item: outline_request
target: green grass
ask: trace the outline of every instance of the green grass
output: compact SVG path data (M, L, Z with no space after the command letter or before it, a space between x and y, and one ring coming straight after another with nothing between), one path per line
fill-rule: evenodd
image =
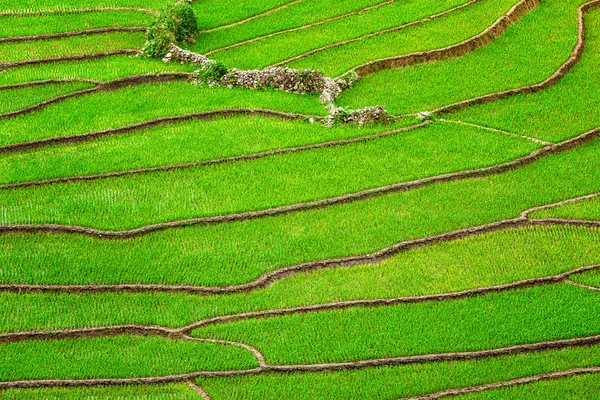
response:
M79 400L83 399L106 400L112 400L116 399L123 400L198 400L198 396L187 384L173 384L171 385L155 385L92 387L90 388L56 388L34 389L16 389L6 390L2 392L3 399L10 400L28 400L32 398L51 400Z
M204 33L197 42L197 48L204 52L276 32L305 25L338 16L382 3L385 0L357 0L342 2L331 0L301 1L300 2L274 13L247 22L241 26L234 26L212 32Z
M290 63L289 67L301 69L314 67L329 76L336 76L361 63L379 58L441 47L461 41L480 32L514 4L514 0L484 0L483 2L445 17L399 31L385 34L373 38L319 53L305 59ZM320 47L408 23L468 2L464 0L425 1L412 0L408 2L397 2L365 13L311 28L266 39L214 54L212 57L229 65L241 68L261 68L290 58ZM457 26L463 27L458 34Z
M39 379L125 378L130 377L160 376L193 372L201 370L229 370L253 368L257 366L257 362L249 351L238 347L220 344L180 340L171 340L155 337L118 336L114 337L66 339L45 341L35 341L0 344L0 350L3 356L3 362L0 368L0 381Z
M7 120L0 121L0 144L3 145L47 138L80 134L125 126L158 118L226 108L253 108L270 109L294 113L319 114L324 115L326 111L319 102L317 96L304 96L278 91L256 91L239 88L209 88L205 86L195 86L187 82L173 82L161 84L147 84L124 88L116 91L97 93L67 100L34 113Z
M197 67L189 64L171 63L166 64L159 60L147 59L125 55L117 55L97 59L80 61L66 61L24 66L7 70L0 75L0 84L4 85L49 79L66 79L73 78L88 79L100 81L108 81L133 75L164 72L193 72Z
M116 32L85 36L79 36L39 41L8 43L0 44L0 63L62 57L74 55L88 54L123 49L138 49L142 47L145 41L144 33L140 32Z
M433 109L462 100L487 94L537 83L552 75L564 61L568 59L577 39L577 9L585 0L553 0L543 2L492 44L459 58L409 67L382 71L364 78L351 89L346 91L339 97L338 102L341 106L359 108L365 105L381 104L394 114L412 113Z
M267 374L256 376L217 378L203 378L198 381L213 399L270 400L280 399L293 400L323 400L336 399L343 400L366 399L388 400L432 393L451 388L458 388L495 382L580 367L600 366L600 346L587 348L569 349L470 361L373 368L351 371L281 374ZM576 398L592 398L599 378L590 378L579 377L567 381L571 388L585 396ZM506 398L562 399L565 397L552 397L548 391L541 391L551 397L521 397L515 396ZM510 390L514 393L534 393L524 387ZM569 392L556 381L554 385L559 393ZM581 380L589 382L588 392ZM537 387L550 385L550 383L539 383Z
M46 0L30 0L25 4L15 4L15 2L10 0L0 0L0 10L5 11L16 11L22 12L59 10L75 10L102 7L133 7L157 10L173 2L167 0L54 0L50 1Z
M294 0L241 0L236 2L234 6L227 2L216 0L208 0L204 1L197 1L192 4L199 26L201 30L221 26L240 21L292 2Z
M125 11L107 11L100 13L49 14L44 15L42 14L27 16L8 16L0 18L0 37L15 37L57 33L108 27L131 26L149 26L152 17L150 15L137 12Z
M416 120L404 119L392 125L359 127L339 125L329 128L303 121L288 121L265 117L233 116L213 120L197 121L189 121L141 130L124 135L110 136L94 141L49 147L18 153L8 154L0 159L0 182L5 183L81 175L86 175L139 168L201 161L254 153L282 148L287 148L329 141L370 135L415 124Z
M170 230L124 241L100 240L76 235L50 234L0 235L0 263L4 271L15 268L35 270L39 276L26 282L50 282L55 283L92 282L121 283L125 282L186 283L213 285L225 285L253 280L265 272L285 266L312 260L368 253L400 241L423 237L518 216L520 212L531 207L582 195L600 190L600 175L598 152L600 141L594 141L575 150L539 160L535 164L495 176L434 185L420 189L322 209L238 223Z
M287 277L266 288L247 293L209 296L199 296L180 294L90 294L74 296L67 294L23 294L5 293L0 296L5 311L0 326L7 331L66 328L133 323L177 327L202 319L220 315L348 300L388 298L452 292L509 283L530 278L554 275L582 266L598 263L598 231L585 228L536 227L503 231L412 250L380 263L336 269L326 269ZM21 281L31 279L33 273L23 268L6 268L2 281Z
M574 203L563 205L542 210L532 213L530 218L554 218L567 219L590 220L600 220L600 197L589 199Z
M595 292L565 284L559 284L457 300L417 304L318 312L235 322L196 329L192 332L195 337L223 339L242 342L258 348L265 356L268 363L279 364L338 362L399 356L483 350L537 342L595 335L600 333L597 316L600 298Z
M100 180L18 189L3 193L0 203L5 209L2 224L30 223L35 222L90 226L106 229L124 229L160 222L270 208L278 206L334 197L366 189L462 170L498 164L529 153L539 146L528 141L475 128L441 124L435 124L425 128L371 141L344 146L319 149L241 162Z
M372 60L440 48L461 42L480 33L495 22L501 15L505 13L517 2L513 0L486 0L440 18L399 31L381 35L368 39L317 53L300 60L292 62L287 65L292 68L318 68L330 76L337 76L356 66ZM432 6L428 5L427 9L431 10ZM419 0L418 4L426 4Z
M93 87L93 84L81 83L51 84L32 87L18 88L0 91L0 114L19 110L39 103L61 95L76 91Z
M600 92L593 89L593 83L600 79L600 71L597 67L600 57L600 14L599 10L592 10L585 20L587 29L587 41L582 60L557 84L535 94L521 95L465 109L451 115L453 119L460 119L535 137L550 141L558 141L594 128L600 125L600 114L591 110L597 110L600 105Z
M518 399L534 398L552 400L564 400L591 399L600 392L600 375L596 372L595 374L583 375L555 380L532 383L524 386L516 386L508 388L498 389L485 392L459 396L455 399L466 400L479 400Z

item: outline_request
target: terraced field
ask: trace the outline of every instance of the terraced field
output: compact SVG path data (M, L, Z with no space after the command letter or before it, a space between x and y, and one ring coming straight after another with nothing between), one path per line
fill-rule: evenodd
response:
M161 0L36 0L23 3L0 1L0 399L464 399L598 399L600 394L600 0L224 0L185 1Z

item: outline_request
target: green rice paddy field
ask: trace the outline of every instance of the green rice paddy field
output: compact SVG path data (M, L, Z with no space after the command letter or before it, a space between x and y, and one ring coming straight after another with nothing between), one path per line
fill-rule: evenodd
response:
M317 94L216 84L197 78L200 65L145 56L146 30L172 7L174 0L38 0L23 2L0 0L0 399L279 399L289 400L404 399L600 399L600 0L195 0L176 3L192 13L199 30L195 39L177 44L227 67L242 70L276 68L319 70L327 78L345 77L351 80L328 107ZM382 106L390 116L386 122L344 123L336 114Z

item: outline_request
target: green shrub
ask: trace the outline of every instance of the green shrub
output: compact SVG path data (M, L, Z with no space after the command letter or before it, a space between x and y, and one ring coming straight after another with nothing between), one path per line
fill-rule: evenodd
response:
M163 57L168 52L170 43L175 43L180 44L186 41L192 43L199 32L196 18L190 3L184 2L173 5L164 7L160 13L154 20L152 24L147 30L146 35L147 41L142 52L145 56L159 58Z

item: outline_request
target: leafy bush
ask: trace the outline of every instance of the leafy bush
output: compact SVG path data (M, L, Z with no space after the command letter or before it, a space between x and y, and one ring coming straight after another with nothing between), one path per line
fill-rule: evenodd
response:
M182 43L186 41L192 43L199 32L196 18L190 3L184 2L164 7L160 13L154 20L152 24L147 30L146 34L147 40L143 50L143 54L149 57L162 58L168 51L171 43Z

